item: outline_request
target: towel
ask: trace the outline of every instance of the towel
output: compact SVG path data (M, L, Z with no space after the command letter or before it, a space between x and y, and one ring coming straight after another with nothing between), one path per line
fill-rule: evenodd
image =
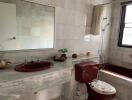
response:
M91 27L90 34L97 35L99 35L101 31L101 24L103 17L104 6L100 5L96 5L98 6L94 6L93 12L92 21Z

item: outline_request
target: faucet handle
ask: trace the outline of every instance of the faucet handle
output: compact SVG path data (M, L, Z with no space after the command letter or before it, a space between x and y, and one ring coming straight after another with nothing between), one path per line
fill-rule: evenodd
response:
M24 62L26 65L28 62L27 57L25 57Z

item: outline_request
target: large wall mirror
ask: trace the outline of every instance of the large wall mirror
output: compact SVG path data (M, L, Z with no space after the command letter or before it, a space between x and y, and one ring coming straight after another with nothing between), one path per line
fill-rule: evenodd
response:
M26 1L22 0L0 0L0 51L20 50L34 49L38 49L53 48L54 44L54 37L55 13L55 8L53 7L47 6Z

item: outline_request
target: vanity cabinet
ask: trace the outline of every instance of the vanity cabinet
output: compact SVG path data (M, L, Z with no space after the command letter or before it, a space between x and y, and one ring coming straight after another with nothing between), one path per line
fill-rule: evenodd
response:
M21 96L20 100L21 100L21 98L23 98L25 99L23 100L38 100L34 98L37 98L37 93L43 90L53 87L61 85L70 81L71 75L71 69L65 69L63 70L56 71L49 73L45 74L37 75L30 77L28 77L26 78L13 81L1 84L0 85L0 93L11 94L16 94Z

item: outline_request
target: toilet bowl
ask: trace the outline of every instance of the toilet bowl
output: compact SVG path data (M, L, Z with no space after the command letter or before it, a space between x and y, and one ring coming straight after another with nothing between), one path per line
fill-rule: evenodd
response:
M90 85L87 85L87 88L89 95L90 93L89 98L88 100L111 100L115 97L116 91L116 89L111 85L103 81L97 80L92 82L91 81Z
M103 81L95 79L97 78L97 74L99 70L99 64L95 62L91 61L90 62L86 62L80 63L75 65L75 78L78 82L83 83L85 83L87 87L88 95L89 93L88 100L113 100L113 97L114 99L116 93L116 89L111 85Z

